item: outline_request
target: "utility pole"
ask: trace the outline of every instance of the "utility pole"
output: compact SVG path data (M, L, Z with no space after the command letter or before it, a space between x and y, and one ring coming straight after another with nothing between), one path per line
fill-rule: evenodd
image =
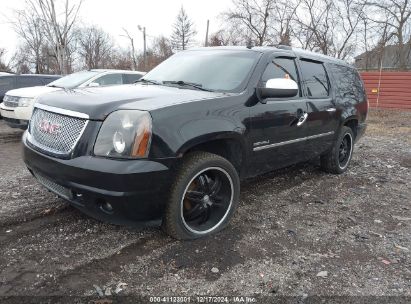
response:
M209 27L209 20L207 20L206 34L205 41L205 47L209 46L208 45L208 41Z
M146 27L142 27L139 25L138 24L138 28L141 32L142 30L143 36L143 40L144 44L143 49L143 60L144 70L146 70L147 66L147 62L146 45Z

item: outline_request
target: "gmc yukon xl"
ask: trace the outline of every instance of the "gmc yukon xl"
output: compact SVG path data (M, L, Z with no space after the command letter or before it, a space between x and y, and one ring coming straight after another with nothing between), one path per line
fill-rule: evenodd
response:
M35 178L48 189L91 216L114 223L141 221L161 224L170 235L179 239L199 238L217 232L226 226L238 205L240 194L240 180L293 164L319 157L321 168L329 173L340 174L347 170L351 160L354 144L364 134L368 105L363 85L357 71L345 62L302 50L280 46L276 47L234 47L202 48L178 53L155 68L135 84L125 86L63 90L41 96L35 106L29 126L23 137L25 163Z

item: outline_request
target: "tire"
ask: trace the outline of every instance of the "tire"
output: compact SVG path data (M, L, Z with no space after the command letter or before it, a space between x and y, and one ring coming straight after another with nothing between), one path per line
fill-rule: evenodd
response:
M336 141L335 142L331 150L325 154L321 156L320 161L322 170L326 172L336 174L340 174L344 173L347 169L350 163L352 156L354 144L354 135L350 127L343 126ZM345 140L347 145L345 147L345 156L343 157L344 143Z
M203 152L193 152L186 156L183 160L178 169L170 190L169 199L167 203L162 225L166 233L175 238L182 240L195 239L208 236L221 230L226 226L233 214L238 204L240 192L240 183L238 173L232 164L224 158L214 154Z

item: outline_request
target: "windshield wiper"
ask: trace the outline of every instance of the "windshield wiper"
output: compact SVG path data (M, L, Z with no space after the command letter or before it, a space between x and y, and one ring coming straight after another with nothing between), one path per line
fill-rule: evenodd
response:
M157 81L148 79L146 79L142 78L138 80L133 83L148 83L156 85L160 85L161 83Z
M47 85L48 87L59 88L65 88L60 86L55 85Z
M201 84L196 83L186 82L181 80L179 81L163 81L163 84L172 84L182 86L187 86L191 87L204 91L213 92L211 91L214 91L209 89L203 88Z

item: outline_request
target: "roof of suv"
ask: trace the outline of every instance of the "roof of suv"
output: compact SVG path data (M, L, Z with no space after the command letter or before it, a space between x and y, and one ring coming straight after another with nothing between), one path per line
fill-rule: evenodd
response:
M313 52L298 48L280 45L276 47L274 46L269 46L251 47L251 48L244 46L230 46L208 47L203 47L191 49L189 50L213 50L211 49L220 50L238 51L240 50L247 51L251 51L263 53L272 53L277 51L286 52L301 57L309 59L316 60L324 62L336 63L341 65L350 66L351 68L351 65L344 61L333 57L314 52Z
M16 74L12 73L0 72L0 76L14 76L18 77L22 76L27 77L44 77L59 78L63 76L59 75L43 74Z
M91 69L88 71L102 72L121 73L138 74L145 74L146 72L139 71L127 70L108 69Z

